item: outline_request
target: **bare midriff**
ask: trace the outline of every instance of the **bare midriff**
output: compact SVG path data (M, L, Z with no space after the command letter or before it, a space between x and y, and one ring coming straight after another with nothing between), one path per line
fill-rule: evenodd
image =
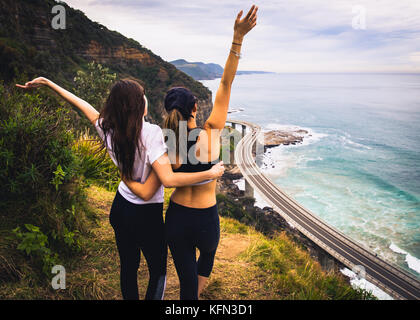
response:
M172 195L171 200L176 203L186 207L197 208L208 208L214 206L216 203L216 186L217 180L214 180L206 184L194 186L178 187L176 189Z

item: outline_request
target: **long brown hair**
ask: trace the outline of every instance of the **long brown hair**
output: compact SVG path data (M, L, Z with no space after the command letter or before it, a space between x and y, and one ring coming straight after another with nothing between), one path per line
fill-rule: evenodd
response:
M144 89L140 84L132 80L127 79L116 82L112 87L103 109L100 114L100 119L99 126L103 131L105 137L103 147L111 147L121 171L123 178L133 180L133 170L136 152L141 156L141 132L143 125L143 118L145 111ZM107 139L108 135L110 136L111 146L107 146L108 142Z

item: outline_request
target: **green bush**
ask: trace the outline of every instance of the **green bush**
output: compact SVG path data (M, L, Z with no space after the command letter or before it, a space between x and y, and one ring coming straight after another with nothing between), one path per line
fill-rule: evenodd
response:
M219 193L216 197L218 205L219 214L224 217L227 217L235 219L244 224L256 227L258 231L257 221L242 205L234 201L228 197L224 195ZM246 201L250 201L252 204L255 200L251 198L247 198Z
M58 255L52 252L50 248L48 248L48 236L41 232L39 227L34 226L30 224L25 224L26 232L23 232L20 226L13 230L14 235L20 242L17 249L25 252L27 256L29 256L37 262L41 262L43 271L46 275L50 275L52 267L58 263Z
M103 65L93 62L87 64L87 71L81 70L77 71L77 75L74 79L75 86L74 90L74 94L88 102L98 110L101 110L108 94L111 86L115 81L118 76L114 73L110 73L108 68L101 66ZM80 117L74 124L78 131L83 131L87 128L93 129L92 125L80 111L76 109Z
M81 70L77 71L77 75L74 79L75 84L75 88L74 93L91 104L98 109L100 109L104 102L109 92L111 84L115 82L117 77L115 73L110 73L108 68L104 67L100 64L93 62L88 63L86 71Z
M88 211L84 189L86 185L81 170L81 161L73 150L74 138L72 126L69 120L69 109L61 106L54 97L49 96L47 90L40 90L31 94L6 87L0 84L0 230L16 230L14 235L19 238L19 248L25 251L37 252L44 264L44 269L52 263L56 254L63 255L80 250L79 235L88 233L89 223L94 220L93 214ZM23 233L24 227L29 232Z

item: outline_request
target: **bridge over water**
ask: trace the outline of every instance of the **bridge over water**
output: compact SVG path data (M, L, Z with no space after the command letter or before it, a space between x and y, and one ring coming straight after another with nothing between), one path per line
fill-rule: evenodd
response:
M294 226L311 240L350 269L363 267L365 271L365 278L396 299L420 299L420 282L412 275L398 267L381 259L377 255L326 223L314 214L302 206L284 192L259 169L253 155L253 149L258 142L257 137L262 132L259 126L245 121L227 120L235 128L241 126L242 137L235 149L235 161L246 181L247 194L252 193L251 188L255 189L285 220Z

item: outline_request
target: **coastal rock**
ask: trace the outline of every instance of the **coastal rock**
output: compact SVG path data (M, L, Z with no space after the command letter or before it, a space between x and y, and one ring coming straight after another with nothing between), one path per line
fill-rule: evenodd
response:
M225 171L224 176L225 178L229 178L231 180L237 180L242 178L243 176L238 166L236 165L225 165Z
M281 145L293 145L297 144L302 143L304 137L310 133L308 131L301 129L296 130L287 130L289 131L281 130L272 130L264 133L263 138L264 136L264 142L259 139L259 143L263 144L265 149L275 147Z
M244 195L244 191L241 191L232 181L237 180L243 178L243 177L239 169L236 165L231 165L227 164L229 165L225 165L225 171L221 179L217 180L216 192L227 195L227 194L234 198L243 197Z

